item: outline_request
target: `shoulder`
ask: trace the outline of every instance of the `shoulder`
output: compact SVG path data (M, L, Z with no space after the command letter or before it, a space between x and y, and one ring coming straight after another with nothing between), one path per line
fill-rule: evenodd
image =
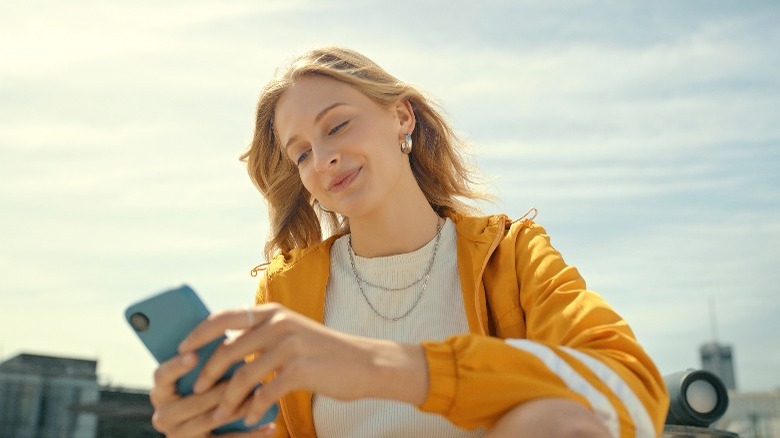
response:
M510 242L527 241L543 235L548 241L546 228L534 221L538 213L535 208L531 208L523 215L518 218L514 219L505 214L498 214L483 216L473 216L457 213L446 213L448 217L455 223L459 238L477 241L499 241L502 245Z
M323 281L327 281L330 267L330 248L340 235L335 235L317 244L307 247L277 253L267 264L256 267L253 271L255 276L260 271L265 271L260 276L255 298L257 303L263 303L272 301L281 302L289 307L296 299L295 291L316 289Z
M484 216L473 216L455 212L448 212L444 215L454 222L459 239L477 242L493 241L497 234L505 233L507 224L512 221L504 214L499 214Z
M513 251L518 258L525 260L526 263L533 263L532 260L553 255L559 256L560 255L553 245L550 237L545 227L535 221L536 212L534 208L531 215L527 214L522 217L513 221L508 227L507 232L502 245Z
M300 265L317 264L324 262L329 264L330 249L333 244L341 235L334 235L319 243L303 248L298 248L288 251L281 251L276 254L265 267L266 276L270 277L281 274Z

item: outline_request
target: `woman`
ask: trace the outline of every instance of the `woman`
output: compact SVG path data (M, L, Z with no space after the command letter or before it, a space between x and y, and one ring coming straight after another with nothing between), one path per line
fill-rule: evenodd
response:
M301 55L265 87L259 99L254 140L244 156L252 179L268 201L272 231L265 249L270 261L261 277L256 308L221 312L199 326L180 346L181 356L159 366L151 394L156 428L172 436L206 436L212 428L239 417L252 424L277 400L282 410L276 425L236 436L476 436L491 435L566 436L657 436L661 431L668 402L662 379L624 321L596 294L588 290L576 269L565 264L543 229L529 217L512 222L505 216L475 217L461 200L481 197L470 188L470 175L458 152L461 142L431 103L418 90L400 81L360 54L341 48L320 48ZM173 383L195 364L194 349L229 329L244 331L213 355L195 385L195 396L179 398ZM227 383L214 384L231 363L254 355ZM335 233L323 241L321 223L327 223Z

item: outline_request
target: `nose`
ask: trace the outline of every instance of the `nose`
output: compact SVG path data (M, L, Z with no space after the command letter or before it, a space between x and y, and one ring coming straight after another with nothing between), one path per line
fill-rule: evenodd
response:
M340 159L340 152L335 148L313 146L312 151L315 169L319 172L325 172L335 167L338 163Z

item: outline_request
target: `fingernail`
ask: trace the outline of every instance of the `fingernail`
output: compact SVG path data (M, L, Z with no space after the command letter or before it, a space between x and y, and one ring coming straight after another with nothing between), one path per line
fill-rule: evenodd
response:
M244 423L246 426L250 426L254 425L254 423L258 422L260 418L255 414L248 414L244 419Z
M213 418L218 421L224 420L227 416L227 413L225 409L221 407L218 407L215 411L213 415Z
M277 432L277 428L275 423L271 423L265 424L261 430L263 436L273 436Z
M205 382L204 384L202 380L197 380L193 386L193 392L197 394L201 393L201 392L205 391Z
M253 426L262 418L263 418L262 412L266 412L264 411L266 410L252 410L254 411L247 412L246 417L244 417L244 423L248 426ZM261 414L258 414L258 412L261 412Z
M180 360L182 365L186 366L190 366L195 364L197 360L195 354L191 353L190 353L183 355Z

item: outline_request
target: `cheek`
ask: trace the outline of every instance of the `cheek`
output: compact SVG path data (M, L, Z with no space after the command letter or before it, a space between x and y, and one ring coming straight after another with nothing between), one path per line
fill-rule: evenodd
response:
M311 194L316 196L319 190L315 183L316 181L312 172L305 168L299 170L299 176L304 187Z

